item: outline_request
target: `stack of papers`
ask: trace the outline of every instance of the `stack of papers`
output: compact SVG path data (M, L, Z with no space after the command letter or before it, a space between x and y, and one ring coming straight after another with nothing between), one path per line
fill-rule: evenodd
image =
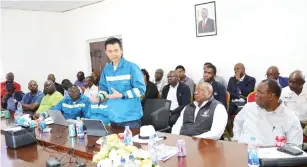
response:
M158 155L157 159L161 161L165 161L172 157L173 156L177 154L177 148L175 147L168 146L162 143L163 144L159 144L157 147L157 151Z

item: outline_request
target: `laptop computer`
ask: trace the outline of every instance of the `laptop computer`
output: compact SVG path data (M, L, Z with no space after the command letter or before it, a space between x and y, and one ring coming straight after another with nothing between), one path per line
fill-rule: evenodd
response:
M83 121L84 125L86 128L86 132L88 136L105 136L111 134L112 134L112 132L107 130L104 124L101 120L85 119Z
M53 123L59 125L68 126L68 123L65 119L61 111L57 110L48 110L47 112L48 114L51 118Z

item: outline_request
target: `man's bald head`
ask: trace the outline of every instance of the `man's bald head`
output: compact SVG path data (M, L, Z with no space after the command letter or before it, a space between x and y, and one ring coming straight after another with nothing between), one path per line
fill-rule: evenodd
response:
M205 101L209 100L212 96L213 92L213 88L211 84L204 82L206 83L202 83L196 86L195 97L195 101L196 101L200 104L201 104Z
M30 82L29 80L28 87L28 88L32 94L35 94L38 90L38 86L36 81L32 80Z
M178 73L175 71L170 71L168 74L167 79L168 77L168 83L173 86L173 87L177 85L179 80Z
M300 70L296 70L294 71L290 74L289 78L292 78L300 80L305 81L305 76L304 72L303 72Z
M302 91L305 81L305 75L302 71L298 70L297 70L293 72L292 72L289 77L289 88L294 92L299 95Z
M245 66L241 63L237 63L234 68L235 75L240 75L240 77L243 77L245 74Z
M49 80L55 83L55 78L54 74L49 74L47 80Z
M277 80L279 77L279 71L278 67L274 66L272 66L268 68L266 73L267 79L272 79Z
M14 74L12 72L8 72L10 73L7 73L6 77L6 81L9 82L14 82Z
M44 89L47 94L52 95L56 90L56 88L54 82L50 80L47 80L44 85Z

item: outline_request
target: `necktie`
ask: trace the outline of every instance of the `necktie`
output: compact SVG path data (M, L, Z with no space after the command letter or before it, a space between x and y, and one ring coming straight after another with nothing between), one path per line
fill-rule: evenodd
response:
M204 31L206 24L204 20L202 22L202 30Z

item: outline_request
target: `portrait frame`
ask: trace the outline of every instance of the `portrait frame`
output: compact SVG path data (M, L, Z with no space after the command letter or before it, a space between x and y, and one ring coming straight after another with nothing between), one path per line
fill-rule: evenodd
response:
M207 2L199 4L197 4L194 6L195 14L195 21L196 33L196 37L214 36L217 35L217 28L216 9L216 2L214 1L210 1L212 2ZM203 21L205 17L206 16L207 16L205 20L206 21Z

